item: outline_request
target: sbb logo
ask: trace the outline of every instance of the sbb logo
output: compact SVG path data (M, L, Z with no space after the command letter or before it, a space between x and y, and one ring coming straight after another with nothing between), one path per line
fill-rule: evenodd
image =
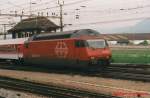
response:
M68 48L65 42L61 41L59 42L57 42L55 49L56 56L60 58L66 58L68 54Z

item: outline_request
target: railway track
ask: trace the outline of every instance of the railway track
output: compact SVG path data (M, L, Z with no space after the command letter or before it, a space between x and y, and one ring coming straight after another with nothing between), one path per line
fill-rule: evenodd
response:
M109 95L102 94L90 92L77 89L73 89L61 87L53 85L46 85L38 83L31 82L22 80L12 79L13 78L0 77L0 86L1 88L5 88L9 89L14 90L25 92L41 95L54 98L120 98L118 97L117 97Z
M121 67L124 68L122 67L129 68L150 68L150 64L125 64L117 63L113 63L109 66L117 67Z
M108 68L104 70L103 74L106 76L112 77L115 78L124 79L137 80L146 82L150 82L150 65L112 65L108 67L106 67Z
M137 81L150 82L150 65L113 65L109 66L106 68L100 71L100 74L97 74L97 76L102 75L100 76L106 77L118 79L122 79L131 80Z
M139 81L150 82L150 65L137 65L129 64L131 65L127 64L128 65L122 64L124 65L118 64L113 64L109 66L106 68L99 69L95 68L91 70L85 69L81 70L69 69L57 69L45 68L38 66L40 67L29 66L15 65L9 64L5 64L4 61L1 65L0 63L0 69L18 70L28 71L37 72L45 72L50 73L67 74L75 75L92 76L103 77L107 78L108 76L108 78L123 79Z

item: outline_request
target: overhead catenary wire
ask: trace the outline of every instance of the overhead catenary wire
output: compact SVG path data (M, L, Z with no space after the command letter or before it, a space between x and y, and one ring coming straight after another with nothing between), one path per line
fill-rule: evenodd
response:
M15 7L14 6L14 5L19 7L19 5L21 9L23 7L21 6L29 5L31 3L29 2L27 2L19 4L12 4L12 2L9 4L13 5L13 7L9 7L7 8L1 9L1 11L5 11L10 9ZM38 0L35 0L31 2L35 2Z
M103 14L108 14L106 13L110 14L110 11L113 15L117 10L118 12L117 11L118 15L122 14L122 12L124 12L129 13L127 12L132 13L129 11L140 10L144 8L149 8L150 6L150 5L143 5L145 6L140 6L127 8L115 9L113 10L112 8L112 11L104 10L106 12ZM93 1L91 0L79 0L77 1L72 2L68 3L65 3L64 6L69 6L73 5L78 4L89 1ZM38 12L41 10L45 10L44 11L49 10L49 8L51 9L55 8L59 8L59 6L52 6L52 7L40 9L34 10L31 11L35 12L33 11ZM100 12L97 10L95 10L95 13ZM91 11L89 10L88 9L87 12L87 13ZM84 9L84 12L81 13L85 13L86 12ZM91 10L92 13L94 10ZM45 3L44 1L43 5ZM55 0L50 0L53 1ZM26 13L28 13L27 11ZM69 12L68 14L70 14ZM41 5L42 7L42 4Z
M108 10L84 10L84 11L80 11L80 12L85 13L87 12L88 13L88 12L94 13L95 12L95 13L102 12L100 14L102 14L102 13L105 14L106 13L107 14L108 13L108 14L114 14L114 13L122 13L122 12L128 13L129 11L135 11L138 10L138 11L146 8L149 8L150 7L150 5L139 6L141 7L137 6L137 7L130 7L130 8L120 8L120 9L112 9L110 10L109 8ZM68 13L68 14L74 13L75 11L71 11L71 10L73 10L73 9L68 9L68 11L65 11L65 13ZM58 11L55 11L57 13ZM55 9L56 7L54 7ZM53 8L53 7L50 7ZM43 10L41 9L41 10ZM48 8L47 8L48 9ZM70 10L70 11L69 10Z
M11 2L10 4L15 6L3 9L0 10L1 12L4 11L6 12L6 10L10 11L9 14L11 12L10 9L15 8L15 11L12 12L18 12L19 13L20 12L21 13L26 11L26 9L29 13L30 6L29 8L30 4L30 3L35 2L38 0L33 0L35 1L19 4L21 5L17 4L19 5L14 4ZM45 2L37 4L36 5L36 6L35 5L31 7L36 7L37 5L39 8L40 4L42 6L46 4L52 3L52 2L56 0L53 0ZM17 8L14 7L18 6L17 7Z
M82 12L93 12L91 13L96 12L107 12L112 13L117 11L117 12L121 11L119 12L125 12L130 11L143 9L148 8L150 7L150 5L145 5L143 6L142 6L138 7L140 6L135 7L125 8L111 9L99 10L100 9L94 10L96 9L92 10L91 9L89 6L90 10L85 10ZM67 11L71 13L71 12L75 12L71 10L75 10L73 9L68 9L67 8L66 13Z
M137 9L141 9L144 8L142 9L149 7L150 7L150 5L146 5L142 7L131 8L121 9L114 9L111 11L108 10L110 9L106 10L85 10L82 12L83 11L79 11L83 13L88 12L95 12L93 11L97 12L102 12L106 14L109 13L107 14L111 14L118 13L118 14L123 12L128 13L128 12L134 10L132 11L136 10L140 11ZM66 11L64 12L69 14L74 13L74 11L68 11L70 12ZM68 8L68 10L69 10L69 9ZM57 12L56 11L56 13L57 13ZM136 11L136 13L137 13L137 12ZM100 14L101 14L102 13L100 13ZM0 16L1 16L1 15L0 14Z
M76 24L72 24L72 26L79 26L84 25L88 25L101 24L112 23L117 22L121 22L132 21L146 19L150 19L150 17L138 17L140 18L135 18L121 19L116 20L104 21L94 22L86 23Z
M111 23L116 22L121 22L128 21L139 20L147 18L150 18L148 17L142 17L138 18L134 18L126 19L115 20L105 21L95 22L87 23L75 24L71 26L83 25L87 25L98 24L104 23L102 24L106 23L110 23L113 22ZM136 13L130 13L133 14L138 14ZM101 17L99 17L99 18L103 18ZM2 18L3 19L6 17ZM104 15L103 17L104 18ZM7 16L7 18L8 18L8 17Z
M73 2L69 3L66 3L64 6L75 4L76 4L80 3L85 2L90 0L82 0ZM31 11L34 12L45 10L56 8L60 7L58 6L55 6L51 7L42 9L38 9ZM130 10L142 8L144 7L142 6L138 6L140 7L131 8L127 8L129 9L122 8L122 10ZM143 6L145 7L149 7L150 5L146 6ZM25 10L27 10L26 8ZM53 1L54 0L52 0L52 1ZM26 13L27 13L27 12L26 11Z
M91 0L81 0L77 1L69 3L66 3L62 6L69 6L81 3L89 1L93 1ZM31 11L33 12L42 11L56 8L60 8L59 7L58 5L54 6L41 9Z
M43 6L48 5L53 3L54 4L56 2L53 2L57 0L50 0L52 1L45 2L38 4L36 4L32 5L32 8L36 8L34 7L40 8L38 7ZM24 11L29 9L29 7L27 6L22 8L24 9ZM20 9L18 10L16 11L23 11ZM28 11L27 10L27 12L28 12Z
M26 10L30 9L27 7L22 7L26 5L29 6L30 2L19 4L14 4L11 2L9 3L12 5L13 5L13 7L8 7L8 8L1 9L1 11L5 11L10 9L13 8L14 8L14 6L15 6L19 7L20 5L20 7L19 10L16 11L20 11L20 8ZM35 5L34 6L34 7L38 6L39 8L40 4L42 6L46 4L52 3L53 2L57 0L52 0L50 1L45 2ZM71 5L80 3L88 1L91 1L89 0L81 0L77 1L66 4L66 5L70 4L68 5L72 4ZM31 2L36 2L38 0L35 0ZM58 6L53 6L55 7L54 8L58 8ZM49 8L53 8L53 7L49 7ZM46 7L45 9L47 9ZM41 8L41 10L42 10L42 9ZM43 8L43 10L44 10L44 9Z

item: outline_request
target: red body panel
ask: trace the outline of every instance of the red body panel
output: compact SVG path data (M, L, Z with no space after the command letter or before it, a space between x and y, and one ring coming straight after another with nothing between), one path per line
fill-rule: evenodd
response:
M108 60L111 58L111 52L109 48L109 47L104 48L100 49L91 49L87 47L83 47L79 48L75 46L75 41L78 39L73 39L69 38L71 39L65 39L51 40L47 40L33 41L29 42L27 47L25 49L25 46L23 52L25 61L30 62L28 63L41 64L56 64L56 63L61 65L62 63L69 64L69 61L72 65L74 61L74 63L81 62L83 62L81 61L88 63L91 61L91 57L94 57L94 59L99 60L99 59Z
M68 40L62 41L63 40L59 40L55 41L37 41L33 42L35 41L29 43L28 48L25 48L24 52L24 56L27 57L31 58L38 57L45 58L43 57L50 58L69 58L71 59L73 55L73 52L71 51L75 51L72 49L76 49L72 46L74 46L73 43L73 41L72 40L66 41Z
M111 52L109 48L107 47L108 48L96 49L88 48L87 50L88 56L97 58L98 60L98 58L101 59L110 59L111 55Z

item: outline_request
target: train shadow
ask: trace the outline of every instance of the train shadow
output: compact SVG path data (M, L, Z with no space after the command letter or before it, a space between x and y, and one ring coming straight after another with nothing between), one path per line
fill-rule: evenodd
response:
M51 73L60 74L75 75L91 76L93 76L102 72L104 72L105 68L103 67L98 67L100 68L96 67L89 67L85 68L87 67L82 68L74 67L76 68L66 67L58 67L60 68L56 67L43 66L35 65L20 65L9 63L5 63L1 64L0 62L0 69L14 70L21 71L25 71L38 72Z
M81 76L96 77L106 78L117 79L136 81L146 82L150 82L150 80L145 80L134 78L130 78L122 76L121 77L117 77L117 75L114 75L113 77L112 73L107 71L107 67L92 67L88 68L90 67L84 68L74 68L64 67L60 68L52 67L45 66L33 65L35 66L31 65L18 65L7 63L3 64L0 64L0 69L14 70L19 71L23 71L36 72L40 72L52 74L58 74L67 75L74 76L79 75Z

